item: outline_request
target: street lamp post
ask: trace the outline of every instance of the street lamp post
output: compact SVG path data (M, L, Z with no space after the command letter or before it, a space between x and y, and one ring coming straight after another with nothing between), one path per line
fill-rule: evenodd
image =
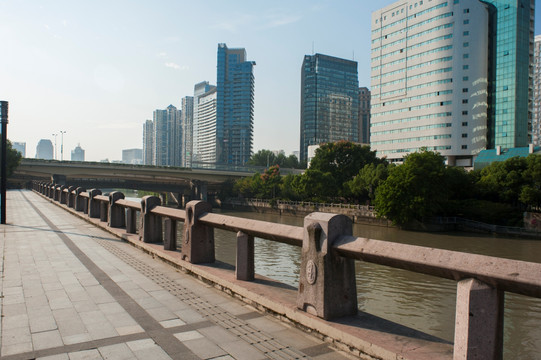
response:
M54 136L54 160L57 160L57 139L58 133L53 133L52 136Z
M6 198L7 176L7 134L8 112L8 101L0 101L0 110L1 132L1 169L0 194L1 198L0 203L0 224L6 224Z
M63 135L67 132L65 131L60 131L61 137L61 161L63 161Z

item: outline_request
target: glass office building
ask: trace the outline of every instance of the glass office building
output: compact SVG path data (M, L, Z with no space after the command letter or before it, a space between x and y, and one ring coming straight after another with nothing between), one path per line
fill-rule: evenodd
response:
M300 161L307 161L308 146L343 140L359 142L359 95L357 62L316 53L315 55L305 55L301 71L301 110L300 133Z
M244 165L250 158L252 153L253 139L254 104L254 81L253 69L255 62L246 60L247 55L244 48L228 48L225 43L218 44L217 61L216 112L216 163L224 165Z

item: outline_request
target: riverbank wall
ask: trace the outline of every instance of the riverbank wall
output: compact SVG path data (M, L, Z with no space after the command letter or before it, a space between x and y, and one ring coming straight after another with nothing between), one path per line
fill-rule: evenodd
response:
M225 201L221 202L221 208L231 210L251 211L261 213L281 214L302 217L314 212L322 212L345 215L349 217L354 223L389 227L393 226L391 222L385 219L377 217L372 206L341 204L329 204L309 202L276 201L272 201L260 199L228 199Z

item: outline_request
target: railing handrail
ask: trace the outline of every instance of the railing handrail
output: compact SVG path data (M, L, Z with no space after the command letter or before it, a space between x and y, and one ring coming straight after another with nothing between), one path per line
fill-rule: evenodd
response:
M93 198L94 200L104 202L109 202L109 197L104 195L95 195Z
M126 208L130 208L136 210L141 210L141 204L142 203L138 202L124 199L120 199L115 202L115 205L118 205Z

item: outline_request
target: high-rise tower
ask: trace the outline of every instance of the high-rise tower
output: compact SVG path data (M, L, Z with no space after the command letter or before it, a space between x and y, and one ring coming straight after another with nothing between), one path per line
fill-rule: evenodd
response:
M255 62L246 60L246 50L242 48L228 48L225 43L218 44L217 59L216 112L216 160L217 164L238 165L244 165L251 157L253 141L254 99L254 81L253 69Z
M320 54L305 55L301 71L301 110L300 133L300 162L307 161L308 145L318 145L322 143L343 140L359 142L359 95L357 62Z

